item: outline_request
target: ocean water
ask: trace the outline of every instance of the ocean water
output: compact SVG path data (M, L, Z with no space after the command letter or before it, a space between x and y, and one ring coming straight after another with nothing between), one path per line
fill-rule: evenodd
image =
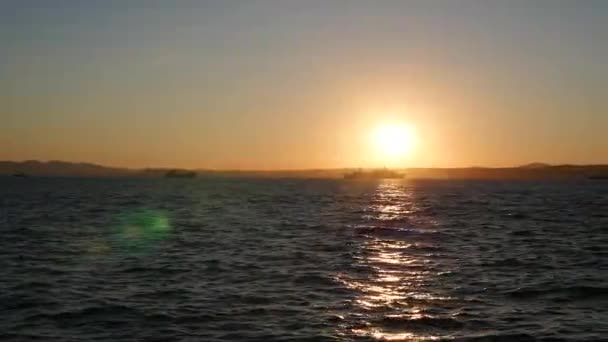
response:
M443 181L364 181L213 178L185 179L87 179L1 178L0 189L0 341L351 341L395 340L530 341L534 340L577 341L608 340L608 183L599 181L557 182Z

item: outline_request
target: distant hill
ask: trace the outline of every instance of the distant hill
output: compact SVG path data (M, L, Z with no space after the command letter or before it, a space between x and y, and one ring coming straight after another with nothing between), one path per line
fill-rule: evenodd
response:
M473 167L469 168L418 168L398 169L409 179L577 179L600 178L608 175L608 165L552 165L541 163L532 163L518 167L498 168ZM59 161L52 161L44 162L32 160L20 162L6 161L0 161L0 176L19 175L57 177L67 176L86 177L165 177L167 173L176 169L160 168L132 169L109 167L88 163L74 163ZM342 178L345 173L352 172L352 168L345 168L341 169L282 170L270 171L242 170L179 170L183 172L193 171L201 177L254 177L277 178Z
M531 163L519 166L521 168L526 168L530 169L539 168L544 168L551 167L551 165L546 163L536 162L532 163Z
M452 179L532 179L586 179L608 174L608 165L541 165L536 163L531 166L500 168L417 168L407 169L406 172L409 178Z
M31 176L74 176L93 177L124 176L133 174L132 170L120 168L109 167L88 163L74 163L59 161L52 161L44 162L33 160L20 162L6 161L0 161L0 175L12 175L20 173Z

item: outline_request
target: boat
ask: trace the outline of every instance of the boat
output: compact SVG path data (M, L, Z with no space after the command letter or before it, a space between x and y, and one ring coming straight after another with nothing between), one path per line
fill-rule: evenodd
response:
M13 177L26 178L30 176L24 173L20 172L18 173L16 173L12 175Z
M344 179L400 179L404 177L404 175L395 171L393 171L385 168L383 169L369 171L365 171L359 170L352 172L344 174Z
M164 174L166 178L193 178L197 176L196 172L192 171L184 170L171 170Z

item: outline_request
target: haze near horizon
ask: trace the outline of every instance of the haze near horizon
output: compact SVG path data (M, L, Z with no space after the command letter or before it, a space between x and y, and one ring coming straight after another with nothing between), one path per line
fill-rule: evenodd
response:
M3 42L0 67L0 160L62 160L125 167L165 167L227 169L301 169L355 167L427 167L516 166L538 161L554 164L608 164L608 95L606 91L608 44L602 44L608 34L608 2L590 1L470 1L448 2L410 1L200 1L131 1L77 2L7 1L0 4L0 37Z

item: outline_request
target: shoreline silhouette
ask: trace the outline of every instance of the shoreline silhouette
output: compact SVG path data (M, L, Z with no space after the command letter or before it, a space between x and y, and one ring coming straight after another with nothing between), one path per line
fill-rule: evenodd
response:
M223 170L201 169L163 168L147 168L135 169L105 166L91 163L77 163L61 161L51 161L45 162L32 160L19 162L11 161L0 161L0 176L10 176L18 174L25 174L29 176L58 177L157 177L178 176L187 175L191 179L193 175L200 176L226 176L265 177L269 178L278 177L309 178L342 178L346 175L357 171L374 172L382 168L354 168L283 170ZM608 164L588 165L553 165L541 163L531 163L526 165L510 167L474 167L452 168L422 168L418 167L404 168L395 168L390 170L403 174L404 179L606 179L608 175Z

